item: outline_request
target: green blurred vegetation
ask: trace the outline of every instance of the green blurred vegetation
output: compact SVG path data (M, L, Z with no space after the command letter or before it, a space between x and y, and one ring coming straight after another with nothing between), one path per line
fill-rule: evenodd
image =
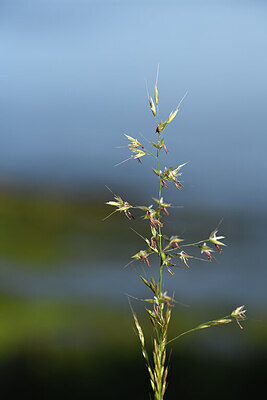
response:
M51 351L57 351L61 349L65 351L76 352L80 350L83 352L85 348L93 353L111 347L119 352L130 351L138 345L138 340L132 332L133 323L130 311L127 307L109 303L108 305L100 304L88 299L88 304L76 303L70 301L42 300L28 300L17 298L6 297L2 295L0 301L0 354L5 355L24 346L50 348ZM245 330L241 332L236 324L223 327L215 327L191 334L183 339L183 343L187 343L189 337L201 336L231 331L231 335L237 333L240 340L245 337L247 341L267 350L266 338L267 334L267 320L253 314L253 318L244 322ZM209 306L202 305L201 310L175 306L169 336L174 336L195 326L202 322L224 316L217 313L231 311L229 310L218 311L218 305L214 309ZM147 332L149 338L150 323L139 303L133 305L139 314L140 321ZM171 347L176 348L176 341Z
M127 240L131 234L126 224L120 224L118 216L114 216L112 223L103 224L102 219L110 212L110 208L106 206L102 202L91 204L87 199L81 200L65 199L63 195L47 197L34 194L10 193L1 191L0 196L0 253L2 258L35 267L45 265L45 266L68 259L85 259L94 260L99 258L98 252L105 246L105 252L101 251L101 258L109 258L115 252L113 244L118 240L122 243Z
M71 298L59 301L55 297L45 300L37 296L27 299L14 293L0 295L0 376L3 398L22 397L38 399L63 399L113 398L146 399L150 388L137 337L134 333L132 317L126 299L124 305L110 301L88 298L80 302ZM146 236L146 228L137 214L135 221L129 221L123 216L116 214L102 223L102 219L112 211L104 203L112 197L109 193L93 201L89 195L73 198L61 194L45 195L27 192L6 191L2 190L0 194L0 254L3 263L9 262L23 268L56 268L68 262L86 261L88 268L97 260L104 262L108 260L128 259L140 247L141 239L129 229L134 224L134 229ZM170 379L171 384L165 400L180 398L192 399L223 398L236 399L249 393L260 384L261 374L267 359L267 320L262 308L244 323L245 330L241 331L235 323L230 326L210 328L187 336L172 345ZM170 338L205 321L223 316L231 311L228 306L208 303L191 308L176 305L169 334ZM204 233L199 230L205 227L204 236L218 223L218 210L204 210L178 209L173 211L174 218L166 228L172 232L189 232L197 238ZM233 211L224 225L225 236L232 231L232 236L242 241L248 231L253 240L253 231L248 229L242 216ZM146 333L146 337L150 338L150 323L143 311L143 305L133 300L133 306ZM147 347L152 346L148 338Z
M105 198L101 196L93 201L90 196L79 196L72 198L61 193L48 196L37 192L6 191L2 189L0 193L0 255L2 259L13 261L20 265L39 267L59 264L65 260L85 260L92 262L99 259L108 260L113 257L128 259L130 254L134 254L140 246L140 238L129 228L132 227L143 235L149 235L147 228L142 222L141 213L137 213L135 222L131 223L123 216L117 213L109 219L102 221L113 209L103 203L113 196L108 192ZM177 232L185 233L188 241L204 235L208 235L218 222L218 211L209 209L186 209L172 210L172 219L166 227L166 233L172 234ZM242 241L247 231L243 216L234 210L230 213L228 209L224 231L227 237L228 230L232 232L232 237Z
M2 297L0 301L0 375L3 381L2 394L12 396L28 396L28 398L49 399L65 398L70 400L75 395L78 399L95 398L124 399L126 394L129 399L146 399L149 388L147 373L142 358L138 339L133 330L133 320L128 308L120 308L115 305L100 305L88 300L88 305L76 304L69 302L45 301L27 301L20 299ZM244 323L245 330L241 331L236 324L210 328L187 336L172 345L170 379L171 384L165 399L185 398L190 399L224 398L235 399L245 395L248 388L252 391L255 385L259 386L267 356L266 336L267 332L267 321L256 322L250 319ZM204 316L198 309L190 310L178 307L174 313L169 337L218 315L218 309L205 308ZM139 303L135 303L134 307L141 323L149 339L150 323L141 310ZM230 348L226 345L229 338L234 341ZM209 347L209 343L216 343L216 348ZM148 338L146 347L150 348L151 344Z

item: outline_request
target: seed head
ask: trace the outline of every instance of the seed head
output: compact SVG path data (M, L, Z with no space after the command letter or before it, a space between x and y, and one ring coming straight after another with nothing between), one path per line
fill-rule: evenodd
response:
M220 240L226 238L223 236L216 236L216 235L218 231L218 229L216 229L210 234L209 241L212 242L215 246L217 245L222 246L226 246L225 244L220 241ZM218 249L217 247L218 251L221 251Z
M213 252L213 251L210 247L206 245L206 241L205 243L202 243L204 244L199 246L199 247L201 251L201 255L203 252L208 258L208 260L211 260L212 256L211 257L211 252Z
M245 320L246 318L246 314L245 316L246 310L244 310L245 305L243 305L238 307L231 313L231 317L235 318L237 323L242 330L243 328L240 323L239 320Z
M179 110L177 107L176 110L170 113L170 114L166 122L168 124L174 119L177 114Z
M156 108L153 100L151 96L149 101L151 110L154 116L156 116Z
M158 106L159 98L158 92L157 85L155 85L154 94L156 106L157 104Z

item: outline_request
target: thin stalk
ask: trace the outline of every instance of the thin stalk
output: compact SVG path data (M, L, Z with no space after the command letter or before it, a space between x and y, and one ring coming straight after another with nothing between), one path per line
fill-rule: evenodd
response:
M150 152L145 149L144 150L145 152L151 156L155 158L157 158L154 154Z
M162 292L162 273L163 269L162 250L162 239L161 228L159 225L159 249L161 257L160 274L159 283L160 295ZM158 195L159 202L160 204L161 196L162 187L161 184L160 170L159 161L159 155L160 151L161 150L157 149L157 165L159 180L159 197ZM161 215L160 214L158 218L160 222L161 216Z
M193 332L197 330L204 329L210 327L214 325L219 325L221 324L230 322L231 321L226 322L227 321L227 319L231 318L231 315L227 315L217 320L212 320L201 324L196 327L182 333L171 339L172 340L167 341L166 345L167 345L172 342L189 333ZM222 321L226 321L224 322Z
M164 392L163 384L164 376L164 355L166 351L166 336L165 337L162 326L159 333L156 328L157 341L154 342L154 354L155 368L154 370L156 383L155 400L163 400ZM163 268L162 247L162 238L161 225L158 229L159 239L158 244L161 258L160 267L159 285L160 297L162 293ZM158 199L160 204L162 189L160 173L160 168L159 159L160 149L157 149L156 159L157 161L157 168L159 180L159 186ZM159 110L157 104L157 112L155 118L156 124L158 127L158 120ZM160 304L160 313L163 318L164 304ZM159 213L158 219L160 222L161 216ZM159 143L160 136L159 134L158 141Z
M199 244L209 241L209 239L203 239L205 240L201 240L197 242L189 244L180 245L180 247L183 247L196 246Z
M159 236L159 249L161 258L160 273L159 282L160 296L162 292L162 273L163 269L162 250L162 239L161 228L160 225L158 230ZM157 168L159 180L159 194L158 199L160 204L162 187L161 185L160 170L159 159L160 149L157 149L157 153L155 157L157 160ZM159 108L157 103L156 108L156 113L155 118L156 126L158 126L159 114ZM158 136L158 143L160 143L160 133ZM161 215L159 214L158 220L160 221L161 219Z
M187 331L180 334L167 342L167 344L168 344L176 340L185 335L194 331L198 330L198 328L194 328L192 329Z

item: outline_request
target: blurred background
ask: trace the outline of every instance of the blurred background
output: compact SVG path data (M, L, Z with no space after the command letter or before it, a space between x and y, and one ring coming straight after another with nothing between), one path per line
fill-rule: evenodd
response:
M153 160L144 158L142 166L133 160L113 168L128 155L124 133L141 140L143 135L152 141L155 129L146 94L146 80L152 94L159 63L159 90L161 118L166 119L187 90L181 110L166 132L166 143L170 153L163 157L162 167L189 162L183 169L184 190L168 189L164 198L184 208L173 209L166 225L166 233L182 235L188 242L207 237L223 217L220 231L228 245L212 264L192 260L189 271L183 264L176 266L174 277L165 275L165 286L177 299L170 336L177 334L207 320L224 316L240 305L246 304L248 319L241 331L236 324L204 330L173 344L167 399L242 398L263 386L267 355L267 306L265 257L267 212L266 150L267 30L267 3L259 0L116 1L62 0L0 0L0 130L1 134L0 157L0 373L1 391L5 398L16 396L39 399L87 399L91 398L148 399L148 380L125 293L146 298L149 293L139 279L138 271L150 277L156 264L149 272L137 263L124 267L144 243L130 229L149 235L138 214L133 222L117 214L103 222L103 218L112 210L103 204L113 198L105 185L130 202L149 205L157 190L157 178L152 172ZM143 305L133 300L133 305L148 334L150 329L142 310Z

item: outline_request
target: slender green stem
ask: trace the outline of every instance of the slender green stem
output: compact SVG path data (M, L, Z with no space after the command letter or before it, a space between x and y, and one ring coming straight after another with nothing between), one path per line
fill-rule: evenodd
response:
M167 341L166 345L167 345L172 342L187 334L195 331L198 330L210 327L214 325L217 325L224 322L221 322L228 319L232 316L231 315L227 315L217 320L212 320L201 324L196 327L182 333L171 339L172 340Z
M145 152L151 156L155 158L157 158L154 154L150 152L145 149L144 150Z
M168 344L174 341L187 334L197 330L199 328L194 328L192 329L187 331L180 334L167 342L167 344Z
M163 268L162 251L162 238L161 229L160 225L158 229L159 237L159 248L161 259L160 272L159 283L160 295L162 292L162 272ZM159 180L159 193L158 200L159 198L159 203L160 205L162 187L161 185L160 170L159 159L160 149L157 149L157 153L155 157L157 161L157 168ZM155 118L156 126L158 126L159 116L159 108L157 103L156 105L156 113ZM158 136L158 143L160 143L160 133ZM160 222L161 217L160 213L158 219Z
M209 239L203 239L205 240L201 240L197 242L189 244L180 245L180 247L183 247L196 246L202 243L209 241Z
M160 293L162 293L162 273L163 269L162 250L162 239L161 228L159 225L159 249L161 257L160 273L159 284ZM158 148L157 153L157 167L159 179L159 203L160 205L162 187L161 182L160 172L159 159L159 155L160 151ZM159 214L159 222L161 217Z
M166 354L166 341L167 327L160 324L159 326L155 326L156 335L157 339L155 339L154 346L154 373L155 379L154 383L155 385L154 389L155 400L163 400L164 395L166 388L166 383L167 369L164 369L165 360ZM160 298L162 293L163 267L163 258L162 239L162 235L161 226L159 225L158 229L158 233L159 237L158 242L159 251L161 258L160 265L159 288L159 292ZM162 189L160 173L160 165L159 161L160 147L157 152L155 157L157 161L157 168L159 180L159 184L158 199L160 204ZM166 321L166 316L164 316L164 303L161 303L158 310L160 317L159 316L160 321ZM156 125L158 126L158 121L159 109L157 104L157 110L155 118ZM161 215L159 211L158 220L161 221ZM160 143L160 133L158 136L158 143Z

